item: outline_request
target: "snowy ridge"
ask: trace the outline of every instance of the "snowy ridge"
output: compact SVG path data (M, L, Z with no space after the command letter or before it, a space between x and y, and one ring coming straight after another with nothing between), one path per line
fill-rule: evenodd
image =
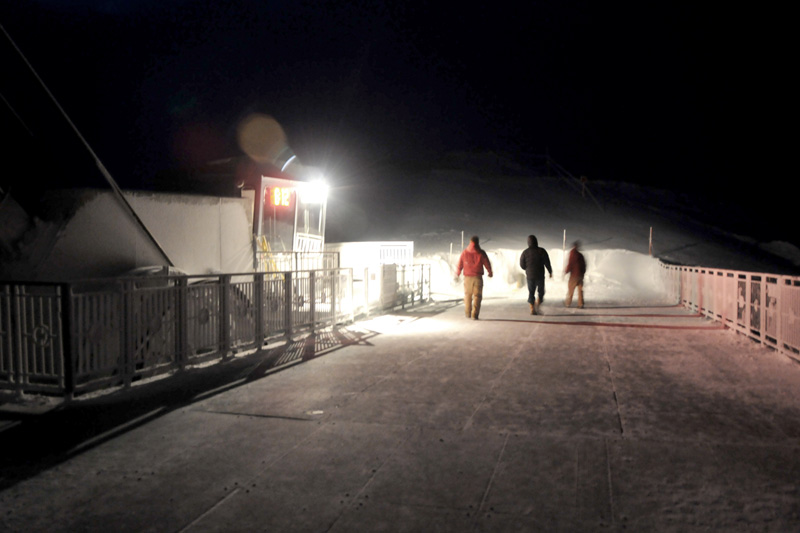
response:
M588 181L584 192L580 182L571 177L500 173L479 165L459 169L449 161L445 168L434 166L427 170L408 170L390 166L376 170L370 178L332 191L327 228L330 242L374 240L413 240L418 256L430 258L456 256L471 235L480 235L482 247L497 255L501 249L515 250L516 255L526 246L527 235L533 234L552 255L579 239L587 252L627 251L649 256L651 228L653 233L653 256L668 263L779 274L800 275L800 249L789 243L768 242L743 233L748 227L746 213L715 200L625 183ZM616 274L628 280L633 275L620 273Z

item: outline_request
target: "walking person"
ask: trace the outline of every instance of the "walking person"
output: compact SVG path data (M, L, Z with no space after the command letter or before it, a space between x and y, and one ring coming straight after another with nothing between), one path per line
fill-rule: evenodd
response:
M483 277L485 267L490 279L493 275L491 264L485 251L479 247L479 236L472 236L468 247L463 250L457 265L456 279L457 281L463 270L464 276L464 294L465 314L466 318L479 319L483 288Z
M565 307L570 307L575 290L577 287L578 303L578 308L584 308L583 282L586 270L586 263L583 254L579 251L580 247L580 241L575 241L569 255L567 264L565 268L565 274L569 274L568 287L565 302Z
M537 314L539 307L544 300L545 292L545 277L544 272L546 268L549 273L549 277L552 278L552 269L548 253L545 249L538 246L538 240L533 234L528 237L528 248L523 251L520 257L520 266L526 273L529 297L528 295L528 300L531 315ZM538 289L538 299L535 295Z

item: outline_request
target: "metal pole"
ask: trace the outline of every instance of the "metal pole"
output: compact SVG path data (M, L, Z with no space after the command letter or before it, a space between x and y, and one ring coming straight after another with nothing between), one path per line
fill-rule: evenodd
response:
M76 380L75 379L76 362L74 359L74 354L72 338L73 311L72 304L72 293L70 285L65 283L60 286L61 310L62 321L61 325L62 345L62 370L64 377L64 385L65 399L70 401L74 397Z
M369 298L369 288L370 284L369 275L369 267L365 267L364 272L364 302L365 316L368 317L370 316Z
M231 275L222 275L219 279L221 292L220 309L220 336L222 352L222 360L226 359L231 349L231 330L230 326L231 322L231 288L230 283L231 279Z
M293 302L293 296L292 292L293 284L293 272L284 272L284 307L285 335L287 340L291 340L292 332L292 320L293 314L292 310Z
M331 294L330 298L332 315L332 326L335 327L337 323L337 307L338 293L337 289L338 281L340 275L340 271L338 270L331 271Z
M310 325L312 335L315 331L315 302L316 296L315 291L316 271L311 270L309 274L309 289L310 295L309 299L310 311Z
M177 319L176 323L177 331L176 337L177 349L178 369L185 370L189 355L188 344L188 281L185 276L181 276L177 281L177 296L178 300L177 311Z
M255 328L255 341L256 347L259 351L263 347L265 336L266 338L265 330L266 332L264 316L264 274L260 272L254 275L254 284Z
M134 366L133 361L135 349L133 336L134 320L134 285L132 281L122 281L120 285L122 292L122 303L124 311L124 319L123 340L124 346L121 363L123 376L122 375L124 387L127 388L131 386L132 377Z

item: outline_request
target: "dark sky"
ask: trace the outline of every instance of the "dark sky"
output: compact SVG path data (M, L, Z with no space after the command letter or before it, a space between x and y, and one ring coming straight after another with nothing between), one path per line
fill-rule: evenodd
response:
M495 2L472 8L445 8L417 2L121 0L2 0L2 24L117 181L124 187L137 188L162 169L236 155L236 123L253 111L271 114L283 125L293 149L305 162L326 168L334 180L365 173L380 161L425 159L452 150L496 150L518 154L548 154L571 172L595 180L620 180L691 192L717 193L745 205L768 203L785 174L781 145L773 141L773 131L791 121L782 96L790 84L782 58L789 43L779 13L722 10L681 2ZM74 152L62 119L38 90L3 35L5 72L1 86L4 124L13 134L35 136L38 149L49 153ZM59 169L63 180L75 170Z

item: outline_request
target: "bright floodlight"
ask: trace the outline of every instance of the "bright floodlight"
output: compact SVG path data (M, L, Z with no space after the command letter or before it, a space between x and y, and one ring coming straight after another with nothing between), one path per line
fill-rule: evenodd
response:
M307 184L304 188L302 192L303 201L307 203L318 204L325 203L327 199L328 189L327 183L323 179L318 179Z

